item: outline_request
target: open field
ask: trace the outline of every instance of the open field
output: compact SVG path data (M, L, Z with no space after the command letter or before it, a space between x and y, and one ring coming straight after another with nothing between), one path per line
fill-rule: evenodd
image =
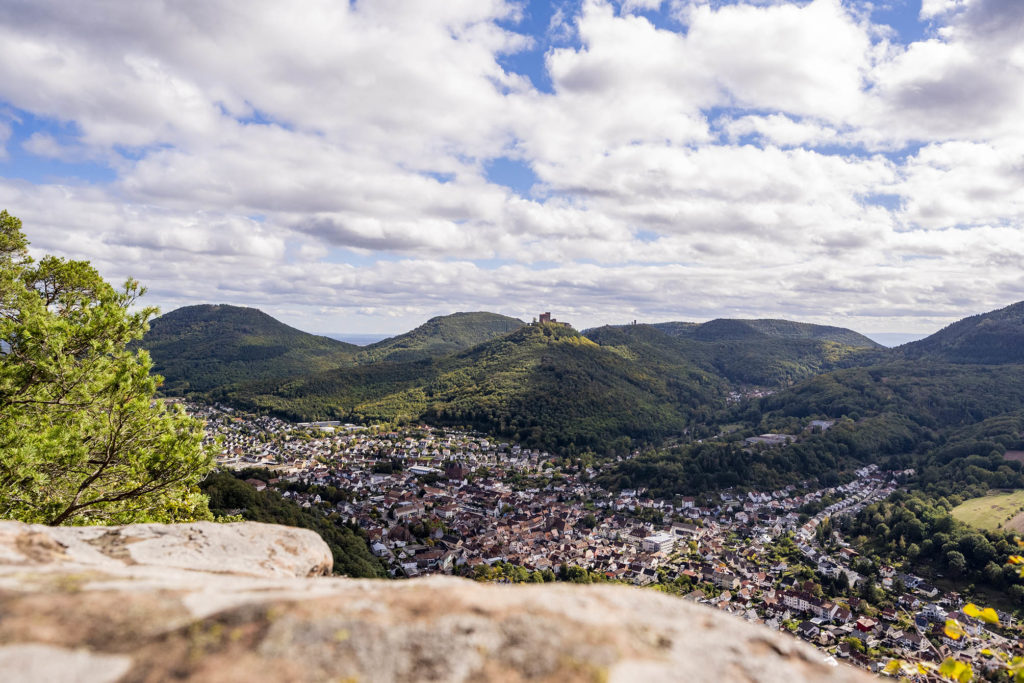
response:
M1024 451L1018 450L1007 450L1004 454L1004 459L1009 460L1021 461L1024 462Z
M1024 489L1011 492L999 492L966 501L952 510L952 515L957 519L968 524L982 529L997 530L1000 524L1004 530L1016 531L1024 533L1024 512L1020 512L1024 505Z

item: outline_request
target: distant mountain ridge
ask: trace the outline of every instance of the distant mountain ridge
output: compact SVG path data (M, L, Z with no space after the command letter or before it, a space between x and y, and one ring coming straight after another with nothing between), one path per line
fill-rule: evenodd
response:
M163 392L167 394L203 393L245 383L288 380L336 368L362 364L406 362L444 356L473 346L521 327L524 323L517 319L487 312L459 313L433 318L410 332L363 347L295 329L257 309L226 305L204 304L179 308L152 321L150 330L139 345L150 352L154 362L154 371L165 377Z
M910 468L917 471L917 485L942 495L982 495L992 488L1020 488L1023 474L1020 464L1003 456L1005 452L1024 449L1024 305L1023 301L998 310L965 318L922 340L893 349L867 350L853 355L843 365L767 395L737 404L710 424L709 438L679 447L664 449L619 463L601 479L610 488L648 487L656 495L683 495L717 487L738 486L773 487L801 478L816 477L832 482L839 472L850 472L869 463L888 469ZM745 437L765 433L792 434L798 442L785 448L748 447ZM822 429L818 433L808 428L816 422Z
M734 382L779 387L840 365L859 349L879 346L852 331L776 321L722 321L710 327L712 341L670 335L653 325L610 326L581 333L558 324L529 324L494 314L476 313L439 317L411 332L366 348L351 365L278 383L252 383L230 393L229 399L252 409L272 411L296 419L339 417L360 421L412 421L464 425L549 448L625 453L632 443L651 443L685 430L687 425L721 407ZM470 325L474 335L493 339L446 355L442 352L468 342L463 326ZM863 346L854 347L826 339L830 336L854 341Z
M755 338L760 336L795 339L808 339L833 342L853 347L864 348L878 348L882 346L862 334L845 328L804 323L778 319L717 319L702 323L670 322L652 324L651 326L661 330L672 336L688 337L704 341L724 341Z
M602 345L614 345L637 350L638 345L656 346L662 349L661 353L673 353L704 370L736 383L771 387L786 385L832 369L862 362L883 347L864 336L847 329L780 320L752 320L720 319L704 323L671 322L648 325L609 326L588 330L585 334Z

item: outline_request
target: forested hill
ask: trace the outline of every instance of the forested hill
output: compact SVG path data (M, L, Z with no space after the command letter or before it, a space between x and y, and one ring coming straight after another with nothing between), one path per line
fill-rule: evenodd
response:
M686 337L708 342L753 339L764 337L828 341L854 347L873 348L882 348L878 344L865 336L846 328L818 325L778 319L717 319L704 323L670 322L652 324L652 326L672 336Z
M557 324L524 324L513 318L486 313L464 313L436 318L408 333L364 349L296 331L253 309L207 306L185 308L156 320L145 342L172 392L187 390L298 420L323 419L399 422L421 421L470 427L564 453L591 451L612 455L669 438L678 443L697 428L704 437L720 432L719 424L739 425L748 434L798 430L813 418L845 419L851 424L827 438L829 444L847 431L858 436L838 451L824 444L814 457L803 454L793 460L794 472L830 471L847 456L883 456L926 447L927 442L945 439L947 432L1024 407L1020 394L1022 365L969 366L965 358L1013 360L1022 352L1020 305L962 321L921 342L890 351L849 330L773 320L720 320L702 324L673 323L601 327L582 334ZM727 397L743 384L786 389L769 398L726 410ZM786 463L745 460L745 473L704 483L749 481L769 471L782 471ZM736 463L746 457L736 450Z
M1024 468L1021 463L1003 458L1004 450L1024 450L1024 363L1017 361L1022 344L1020 335L1024 306L1018 305L963 320L927 339L892 351L871 352L874 362L823 373L767 397L740 404L720 419L729 429L710 426L702 442L652 452L618 465L602 479L609 487L647 487L659 495L683 494L726 486L774 487L812 476L831 481L838 474L872 462L895 468L916 468L919 484L942 496L950 493L980 495L990 488L1024 488ZM743 439L766 432L791 435L796 443L783 447L749 446ZM833 425L821 434L811 429L813 424Z
M460 312L433 318L411 331L367 346L359 354L356 361L363 364L386 361L393 362L402 362L442 356L464 350L514 331L525 324L519 319L488 312Z
M874 342L851 330L779 320L716 320L702 324L673 322L648 325L608 326L586 331L587 336L600 344L619 346L641 354L641 348L657 347L661 353L675 353L681 361L686 361L732 382L771 387L786 385L835 368L869 363L882 353L882 348Z
M571 329L553 324L534 324L445 358L341 368L283 384L271 383L254 384L233 392L228 398L244 406L302 419L336 417L360 420L425 420L437 424L466 425L538 446L571 452L591 449L606 453L626 453L634 442L653 442L682 432L691 421L703 418L722 403L726 386L721 379L671 355L646 357L643 363L623 349L602 347Z
M1024 365L985 366L921 361L893 363L840 370L817 376L791 388L737 407L726 419L732 428L700 443L655 452L620 464L603 480L611 487L646 487L660 495L686 494L733 485L770 488L812 477L834 477L872 462L893 468L916 467L925 481L947 485L988 487L1023 486L1019 464L1003 460L1003 448L1024 448L1014 417L1024 412ZM796 444L778 448L748 447L743 438L765 433L793 434ZM820 435L810 430L814 419L835 423Z
M983 364L1024 364L1024 300L1002 309L966 318L950 325L927 338L898 347L894 352L905 358L938 360L954 363Z
M166 378L162 392L171 395L208 391L248 381L293 377L350 363L361 347L294 329L256 309L224 305L198 305L180 308L155 319L141 343L151 354L155 372Z
M224 305L199 305L181 308L155 319L141 344L152 355L155 372L165 377L163 393L170 395L192 393L221 392L231 386L252 382L289 380L344 366L357 364L398 363L446 356L509 333L525 325L518 319L487 312L459 313L433 318L410 332L362 347L297 330L256 309Z

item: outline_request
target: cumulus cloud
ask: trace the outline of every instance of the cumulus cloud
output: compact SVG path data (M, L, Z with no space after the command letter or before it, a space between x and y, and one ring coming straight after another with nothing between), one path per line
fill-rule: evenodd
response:
M960 9L969 4L969 0L922 0L920 12L921 19L933 19L949 13L957 9Z
M786 147L817 146L839 141L837 129L819 123L804 121L798 121L784 114L771 114L769 115L746 115L735 118L726 117L716 122L731 143L735 143L745 136L755 136L770 144Z
M0 119L0 150L15 149L39 162L99 164L116 175L112 181L43 185L0 170L0 204L23 218L36 249L91 260L110 278L140 277L164 308L201 301L229 301L263 308L309 330L398 329L435 313L488 308L524 317L551 308L582 326L611 321L771 315L879 329L921 329L1023 297L1021 233L1024 222L1024 48L1019 40L1024 4L1013 0L924 0L919 14L927 37L902 44L894 31L873 23L868 5L838 0L589 0L561 3L527 35L522 4L500 0L388 0L354 3L313 0L299 13L270 0L182 2L83 3L73 12L60 0L11 0L0 5L0 108L47 124L21 137ZM514 159L537 178L530 193L505 185L488 169L500 158ZM551 87L538 90L511 57L530 54Z
M714 9L707 4L689 8L684 16L689 28L687 42L695 52L703 55L703 63L738 104L761 109L771 109L841 121L850 118L860 106L864 93L864 80L870 65L871 41L866 27L858 23L838 0L815 0L807 5L780 4L767 7L739 4Z
M912 224L926 228L966 227L975 225L1002 224L1019 230L1024 223L1024 139L998 144L960 141L928 145L906 163L898 192L907 198L905 216Z

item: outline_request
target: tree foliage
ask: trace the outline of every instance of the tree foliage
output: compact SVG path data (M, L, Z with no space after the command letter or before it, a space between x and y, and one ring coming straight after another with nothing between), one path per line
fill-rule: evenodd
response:
M120 523L139 521L177 521L211 517L204 498L195 485L211 466L211 456L201 448L202 425L176 408L152 401L159 380L151 375L148 354L128 350L128 343L141 338L155 309L130 310L144 290L130 279L120 291L105 282L89 263L46 256L37 262L28 255L28 245L19 220L0 211L0 516L47 524Z
M357 530L345 525L325 514L317 508L305 509L294 502L283 498L279 492L271 488L259 491L237 477L254 475L254 471L250 470L234 476L226 471L212 474L203 481L202 488L210 497L210 508L220 515L240 514L245 520L305 528L317 532L330 547L333 556L335 573L356 577L380 578L386 576L385 568L371 553L365 537Z
M843 534L858 540L860 551L876 556L887 563L904 564L905 568L928 575L939 574L999 590L1008 590L1018 581L1017 570L1006 564L1007 558L1017 552L1018 548L1011 533L976 529L956 520L950 513L952 502L942 498L935 500L925 492L917 491L910 494L896 493L890 499L866 506L856 516L843 518Z

